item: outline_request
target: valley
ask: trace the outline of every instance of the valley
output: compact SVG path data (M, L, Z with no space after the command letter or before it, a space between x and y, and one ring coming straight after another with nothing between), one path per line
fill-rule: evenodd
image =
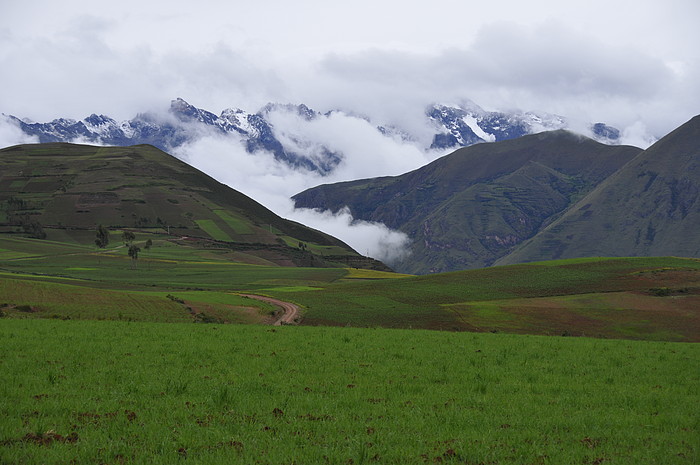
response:
M0 459L1 463L171 463L190 459L200 463L538 463L693 463L699 458L693 417L700 381L692 368L700 361L700 259L667 256L567 258L422 275L396 273L379 261L365 257L334 237L277 216L258 203L151 146L106 148L58 143L16 146L0 150L0 365L9 382L1 386ZM593 147L609 153L566 169L545 153L523 152L512 168L484 153L482 173L472 173L485 200L484 181L497 173L502 184L491 193L518 192L527 180L557 180L549 198L562 200L542 223L566 217L567 206L605 183L604 179L636 161L640 150L578 141L573 147ZM387 180L356 181L366 193ZM505 197L523 209L529 194ZM572 140L566 132L541 138L550 141ZM442 188L436 180L431 193L439 201ZM442 172L454 174L454 154ZM412 196L424 195L423 176Z

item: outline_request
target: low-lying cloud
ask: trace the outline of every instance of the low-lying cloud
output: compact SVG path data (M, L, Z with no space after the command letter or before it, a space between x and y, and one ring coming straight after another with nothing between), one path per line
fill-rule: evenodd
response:
M6 116L1 114L0 115L0 148L21 144L32 143L37 143L39 138L25 134L16 123Z
M325 147L341 156L342 160L330 174L324 176L315 171L292 167L287 163L275 159L272 153L263 150L252 154L246 151L242 142L236 135L225 135L206 130L198 138L174 150L174 154L211 176L256 200L282 217L288 218L338 237L359 252L391 264L405 257L408 252L409 239L404 233L390 229L383 224L356 220L347 208L335 213L307 209L296 209L290 197L306 189L325 183L388 175L397 175L422 166L440 154L422 151L415 145L384 135L363 119L338 113L306 120L293 112L279 111L269 116L275 125L276 136L289 148L307 156L318 156L320 147Z

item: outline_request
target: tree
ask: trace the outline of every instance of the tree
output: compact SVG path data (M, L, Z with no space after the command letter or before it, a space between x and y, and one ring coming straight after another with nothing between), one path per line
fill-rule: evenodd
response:
M129 246L128 252L129 258L130 256L132 260L132 264L133 268L136 268L137 266L138 255L141 250L138 246L132 244L130 245Z
M37 221L33 221L28 219L28 217L24 217L21 223L21 225L25 233L27 233L31 238L40 239L46 239L46 234L41 224Z
M152 240L149 238L146 242L144 248L146 250L150 250L153 244Z
M123 231L122 237L124 244L128 246L132 244L132 243L135 239L135 235L133 232L129 231Z
M105 248L109 243L109 231L100 224L96 231L96 235L95 244L100 248Z
M134 233L130 231L123 231L122 238L126 246L128 246L128 255L132 260L132 268L137 268L137 263L138 255L141 249L133 243L136 237Z

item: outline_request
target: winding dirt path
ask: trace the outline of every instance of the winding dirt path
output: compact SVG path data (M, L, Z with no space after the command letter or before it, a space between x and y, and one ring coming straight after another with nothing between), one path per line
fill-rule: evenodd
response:
M242 296L269 303L282 309L282 315L276 318L272 325L275 326L280 326L283 324L295 324L299 322L295 320L299 317L300 308L295 304L268 297L252 294L238 294Z

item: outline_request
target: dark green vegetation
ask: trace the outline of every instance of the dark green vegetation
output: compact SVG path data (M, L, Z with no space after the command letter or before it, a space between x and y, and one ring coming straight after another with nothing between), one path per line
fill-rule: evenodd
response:
M335 463L423 464L428 463L485 464L695 464L700 460L698 443L699 345L683 344L393 330L192 325L112 322L0 320L0 364L5 382L0 384L0 462L4 464L108 464L239 463L244 464Z
M459 150L420 169L402 176L356 181L316 187L295 196L296 206L337 210L347 205L356 218L383 222L408 234L413 241L412 254L400 263L392 264L397 271L420 274L551 259L605 256L700 256L700 117L696 117L645 151L631 147L608 147L560 130L493 144L482 144Z
M607 146L565 131L554 131L491 144L480 144L458 150L419 169L400 176L354 181L316 187L294 196L297 207L320 208L336 211L347 205L355 218L382 222L391 228L403 231L412 239L411 254L401 262L391 265L397 270L409 273L441 272L489 266L512 250L523 241L534 236L560 214L640 152L638 148Z
M97 147L57 143L16 146L0 150L0 232L77 244L95 244L98 225L111 230L128 229L136 232L169 235L173 244L182 243L185 237L189 247L236 253L238 262L288 266L347 266L385 268L381 263L360 256L344 243L328 235L280 217L248 197L216 181L181 161L151 146L117 147Z
M524 243L508 256L498 262L504 264L544 259L543 257L610 256L636 256L675 255L700 258L700 115L676 130L642 153L616 173L611 176L530 241Z

